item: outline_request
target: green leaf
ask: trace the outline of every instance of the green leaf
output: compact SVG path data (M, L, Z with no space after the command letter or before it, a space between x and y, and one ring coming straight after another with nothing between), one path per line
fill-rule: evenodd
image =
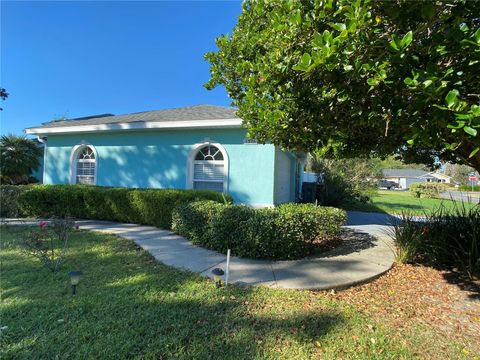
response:
M313 45L316 47L322 47L324 45L323 40L323 38L321 34L315 31L313 38Z
M457 124L456 125L452 125L452 124L447 125L447 128L454 129L459 129L465 126L465 121L457 121Z
M410 31L406 34L405 34L400 43L402 48L405 48L409 46L412 41L413 36L412 31Z
M342 23L329 23L330 26L336 30L340 32L342 32L347 29L347 28L346 24Z
M470 109L470 113L471 112L473 116L480 116L480 106L478 105L472 105Z
M479 43L480 43L480 28L478 29L477 29L473 36L474 36L476 42Z
M476 156L476 153L480 151L480 147L478 147L472 151L469 156L469 158L472 158L475 154Z
M392 38L392 42L391 40L390 45L394 50L399 51L400 49L399 42L398 44L398 39L396 35L393 35Z
M449 92L446 96L445 99L447 107L450 108L455 104L457 100L457 96L459 96L459 91L455 89L450 91Z
M301 16L300 11L297 10L297 11L290 16L290 19L289 19L292 24L299 25L301 22Z
M414 140L413 139L409 139L408 141L407 139L407 144L412 145L414 144Z
M375 86L378 85L379 82L377 78L371 78L367 79L367 84L371 86Z
M432 80L425 80L423 83L424 87L426 88L430 86L433 82Z
M333 41L333 37L330 31L326 30L323 33L323 40L326 46L329 46Z
M463 129L466 133L470 135L475 137L477 134L477 130L469 126L465 126Z
M301 62L303 65L307 65L308 67L311 63L311 57L309 53L304 53L302 57Z
M304 53L300 61L297 65L293 67L294 70L298 70L305 71L309 70L309 68L312 62L311 57L309 53Z

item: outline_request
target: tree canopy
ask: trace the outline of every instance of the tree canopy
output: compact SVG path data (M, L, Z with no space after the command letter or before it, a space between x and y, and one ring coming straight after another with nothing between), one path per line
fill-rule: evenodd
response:
M6 89L5 89L1 87L0 88L0 99L5 100L6 100L9 94L7 93ZM0 107L0 111L1 111L4 109Z
M339 155L344 157L379 156L400 153L406 160L432 162L432 157L463 163L480 170L480 1L370 1L355 0L263 1L247 0L232 34L216 38L218 51L207 53L205 58L211 63L211 78L206 87L224 86L251 136L262 142L269 141L288 149L319 152L325 156Z
M20 184L24 184L30 182L30 178L33 171L39 167L39 158L42 153L42 151L38 144L32 140L22 136L10 135L3 135L0 139L0 176L1 182L15 185Z

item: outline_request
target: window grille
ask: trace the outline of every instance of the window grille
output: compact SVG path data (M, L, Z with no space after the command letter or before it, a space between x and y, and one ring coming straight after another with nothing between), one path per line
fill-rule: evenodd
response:
M224 186L226 178L225 173L225 164L222 152L216 147L212 145L206 145L199 150L196 155L194 160L193 179L193 189L212 190L222 192L224 191Z
M95 184L95 180L96 162L95 155L93 151L90 147L84 147L79 153L77 157L76 172L76 184Z

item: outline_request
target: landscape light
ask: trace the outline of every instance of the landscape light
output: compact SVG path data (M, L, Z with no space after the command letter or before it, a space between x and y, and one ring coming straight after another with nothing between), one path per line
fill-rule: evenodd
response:
M75 295L76 293L76 286L79 284L81 277L84 274L80 271L71 271L73 272L69 272L71 287L72 285L72 295Z
M220 268L216 268L212 270L213 278L215 283L217 287L220 287L222 284L222 276L224 275L224 271Z

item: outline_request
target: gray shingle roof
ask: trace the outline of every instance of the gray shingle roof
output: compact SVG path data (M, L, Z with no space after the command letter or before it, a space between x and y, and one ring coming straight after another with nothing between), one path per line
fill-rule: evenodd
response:
M382 172L383 172L383 176L388 177L411 178L415 178L424 175L428 174L428 172L422 170L416 169L412 169L405 168L401 169L383 169Z
M122 123L143 122L178 121L201 120L230 119L238 119L235 108L209 105L195 105L170 109L158 110L121 115L105 114L66 120L49 122L42 124L41 128L49 128L69 126L96 125Z

